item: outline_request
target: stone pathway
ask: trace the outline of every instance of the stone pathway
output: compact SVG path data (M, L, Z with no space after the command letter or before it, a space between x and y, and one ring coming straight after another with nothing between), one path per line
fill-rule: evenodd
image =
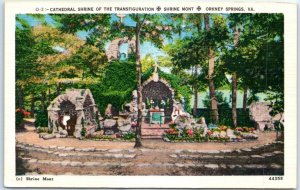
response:
M44 147L37 145L18 142L16 146L17 154L17 169L16 173L19 175L36 174L73 175L71 174L82 175L283 175L284 168L283 163L283 142L274 142L249 148L218 150L187 150L181 149L177 150L167 149L112 149L90 148L79 148L63 146L48 146Z

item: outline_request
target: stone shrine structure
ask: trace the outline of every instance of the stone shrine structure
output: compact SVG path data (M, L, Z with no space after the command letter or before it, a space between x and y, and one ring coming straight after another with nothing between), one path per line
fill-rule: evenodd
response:
M159 77L157 69L158 69L158 65L156 63L154 66L154 71L151 77L142 84L142 100L144 104L145 108L148 113L149 114L145 113L146 117L145 122L147 122L157 123L157 122L153 120L159 119L158 117L162 118L161 119L162 124L170 122L172 120L173 104L175 103L174 96L174 91L171 87L167 81Z
M97 127L97 124L95 119L97 110L97 108L91 92L89 89L68 89L65 93L58 96L52 101L47 109L48 111L48 127L53 129L53 133L64 134L70 136L74 136L77 138L81 138L81 132L83 123L87 130L87 134L94 132Z

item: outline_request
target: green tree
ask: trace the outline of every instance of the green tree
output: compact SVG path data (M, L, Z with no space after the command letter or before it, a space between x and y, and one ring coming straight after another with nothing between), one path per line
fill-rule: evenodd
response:
M111 20L111 15L100 14L102 15L61 15L56 19L62 24L61 27L63 31L74 33L81 30L90 31L89 35L87 38L87 42L95 45L100 48L104 48L105 43L112 39L125 37L129 39L135 39L135 47L134 56L136 64L136 85L138 92L138 102L137 100L138 107L136 135L135 147L142 147L141 138L141 127L142 107L141 80L141 76L142 70L141 66L140 43L146 41L150 41L158 47L161 47L163 42L163 38L161 34L164 33L167 35L167 31L170 29L168 24L163 24L161 19L162 15L135 14L123 15L118 15L120 19ZM125 18L133 21L129 24L125 22L122 22Z
M184 30L188 36L181 40L175 40L175 43L169 47L165 48L169 55L171 55L174 65L180 69L188 69L192 71L190 77L190 83L193 88L194 94L194 113L196 113L198 99L197 95L200 87L200 82L204 79L208 81L209 90L212 103L210 104L211 114L214 123L218 123L218 112L217 101L215 97L215 79L220 80L222 77L218 77L216 65L218 65L215 60L219 53L220 49L223 45L222 41L226 40L227 36L227 30L225 18L219 15L209 15L194 14L190 15L184 15ZM202 82L203 87L205 86Z
M61 91L68 87L72 87L75 85L83 85L95 83L103 71L103 67L107 61L104 51L96 47L92 44L85 44L85 41L72 34L65 33L58 29L58 25L50 25L41 21L39 25L33 26L20 15L17 15L16 36L16 89L18 96L17 107L24 107L24 100L30 108L32 117L34 116L34 112L36 105L40 106L40 111L46 111L46 106L53 98L52 93L56 91L57 96ZM38 19L43 21L44 17L39 17L28 15L26 16L32 16L33 20ZM53 15L55 18L59 15ZM48 92L48 100L47 97L47 90Z
M155 61L153 57L149 54L148 54L141 60L142 68L142 73L144 73L150 69L151 68L152 68L155 63Z
M174 44L170 45L170 47L164 49L168 50L168 54L172 57L172 61L174 65L175 69L172 71L180 75L186 79L186 83L193 88L194 95L194 99L193 114L195 115L197 110L198 94L200 87L200 80L203 76L200 75L200 65L204 65L207 59L205 50L202 43L201 39L197 38L187 38L183 40L176 40ZM202 89L206 85L202 85Z
M233 125L236 126L237 122L236 114L234 116L235 108L235 94L237 87L237 83L238 81L243 88L244 92L243 109L246 110L247 96L248 89L255 93L260 92L267 92L271 91L281 94L283 99L283 16L280 14L230 14L228 17L231 30L230 31L232 38L228 45L230 48L227 49L222 58L225 63L228 72L232 74L232 87L233 91L232 98ZM278 80L268 80L273 76ZM282 99L277 97L276 100Z
M134 27L125 26L128 32L133 30L136 44L135 50L136 64L137 98L137 104L138 110L136 131L135 148L142 147L141 136L142 113L142 85L141 80L142 68L141 62L140 47L141 41L148 40L157 45L155 46L161 47L163 42L162 33L169 31L169 26L162 23L161 19L161 15L135 14L130 14L129 17L136 23Z
M38 57L47 54L53 54L54 51L49 42L45 41L41 43L37 42L33 31L33 27L24 19L19 15L17 15L16 18L18 24L16 26L16 85L17 103L16 107L20 108L24 108L25 104L24 105L25 96L31 96L31 115L33 118L34 112L34 104L40 93L46 91L42 82L43 78L43 73L37 68L38 62ZM44 101L41 109L45 109Z

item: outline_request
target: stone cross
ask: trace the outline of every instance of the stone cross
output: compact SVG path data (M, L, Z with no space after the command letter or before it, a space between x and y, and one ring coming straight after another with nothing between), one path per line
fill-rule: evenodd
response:
M153 77L154 82L158 82L159 80L159 78L157 70L158 66L157 62L155 62L154 66L153 64L154 68Z
M156 61L154 65L153 64L154 68L154 73L157 73L157 70L159 65L158 65Z

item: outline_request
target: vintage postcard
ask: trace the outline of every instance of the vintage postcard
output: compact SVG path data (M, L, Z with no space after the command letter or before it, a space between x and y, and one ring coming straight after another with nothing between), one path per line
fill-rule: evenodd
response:
M253 3L232 3L184 1L155 2L127 1L20 1L8 0L5 4L5 181L6 187L137 188L296 188L297 99L296 95L297 45L297 5L292 3L259 2Z

